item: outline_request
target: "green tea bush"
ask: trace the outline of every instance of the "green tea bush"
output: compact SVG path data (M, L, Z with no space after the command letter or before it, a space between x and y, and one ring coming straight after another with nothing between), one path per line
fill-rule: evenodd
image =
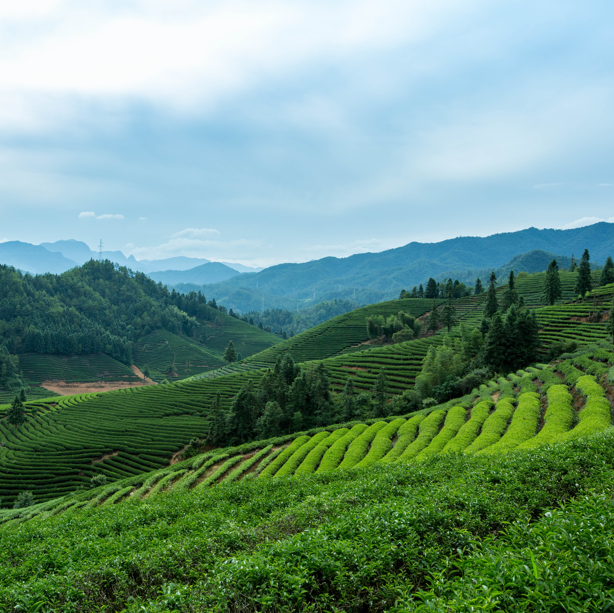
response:
M515 411L508 429L498 442L480 452L481 454L508 451L535 436L540 415L540 396L536 393L527 392L521 395L519 398L518 406Z
M434 410L420 423L418 435L414 441L408 445L404 452L399 456L398 460L403 461L412 459L428 446L439 431L441 425L444 420L446 413L441 410Z
M340 465L339 464L339 469L353 468L357 464L365 457L372 442L380 430L388 425L385 421L381 421L373 424L368 428L350 444Z
M260 477L266 478L275 475L276 473L292 454L310 439L310 437L306 435L298 437L287 447L260 473Z
M356 468L367 468L384 457L393 448L392 440L402 426L407 420L400 418L393 421L378 431L374 439L368 452L362 460L356 464Z
M281 468L277 471L276 476L285 476L292 475L310 452L318 446L322 442L332 435L328 432L321 432L314 436L295 451L288 459Z
M447 444L454 438L465 423L467 412L465 408L461 406L455 406L447 412L444 425L440 432L436 435L428 446L415 457L421 460L431 455L440 453Z
M330 447L338 440L349 432L349 428L341 428L336 430L328 437L323 440L313 449L309 453L297 469L296 472L297 475L304 474L309 474L315 472L319 465L323 456Z
M462 425L456 436L449 441L442 450L444 452L461 452L466 450L476 439L485 422L489 416L491 408L494 404L491 398L480 402L472 408L470 419Z
M355 424L350 431L340 438L326 451L316 472L319 473L334 470L338 467L344 456L348 447L369 427L365 424Z
M572 404L572 397L568 390L566 385L554 385L548 389L547 397L548 401L548 407L545 414L544 421L544 425L537 435L521 444L520 448L531 448L546 444L551 444L557 442L562 434L570 430L574 424L575 414Z
M411 417L400 427L397 433L397 441L393 448L382 458L381 462L384 463L395 461L415 439L417 434L420 423L425 419L425 414L419 414Z

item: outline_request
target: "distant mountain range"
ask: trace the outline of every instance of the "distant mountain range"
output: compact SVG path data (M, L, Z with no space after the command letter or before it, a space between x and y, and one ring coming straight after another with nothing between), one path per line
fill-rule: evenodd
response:
M358 304L366 304L394 298L402 288L409 289L433 277L438 280L453 277L472 285L477 276L484 278L495 268L506 275L510 270L532 272L543 270L554 255L561 260L561 267L568 267L572 254L579 260L585 248L589 249L593 264L602 264L609 255L614 254L614 224L604 222L581 228L562 230L528 228L521 231L497 234L486 237L460 237L436 243L410 243L402 247L377 253L363 253L344 258L329 257L301 264L282 264L263 269L252 269L240 265L195 258L179 257L153 261L137 260L120 252L102 252L103 257L135 270L145 272L155 280L184 292L199 290L227 307L244 312L266 308L298 308L333 299L348 299ZM70 240L36 245L14 241L0 244L0 262L33 273L52 272L59 273L98 256L85 243Z
M212 262L206 259L181 256L158 260L136 260L133 255L127 257L120 251L103 251L102 254L91 250L86 243L75 240L62 240L52 243L43 243L38 245L17 241L8 241L0 244L0 264L8 265L33 274L43 274L47 272L59 274L93 259L97 259L101 256L122 266L148 274L163 271L186 271ZM263 268L251 268L240 264L228 263L213 263L219 264L237 273L258 272ZM232 274L224 276L218 272L209 277L201 273L198 283L213 283L230 278ZM182 282L177 279L174 283Z
M603 222L582 228L563 230L529 228L521 231L497 234L486 237L460 237L436 243L410 243L402 247L381 252L359 254L344 258L329 257L301 264L283 264L270 267L256 274L236 276L226 281L199 288L208 296L214 296L218 302L230 308L242 311L260 309L259 303L266 297L265 307L287 307L288 303L309 306L317 302L336 298L353 300L360 305L392 298L403 288L409 289L413 286L427 281L430 276L439 279L451 277L469 281L508 264L519 272L524 268L528 272L543 270L547 265L546 259L558 255L579 260L585 248L589 249L592 262L602 264L609 255L614 255L614 224ZM541 256L512 264L511 260L517 256L536 251L542 252Z

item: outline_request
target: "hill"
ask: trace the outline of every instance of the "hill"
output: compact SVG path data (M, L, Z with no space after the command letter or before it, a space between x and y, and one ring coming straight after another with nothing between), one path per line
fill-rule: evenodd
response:
M216 262L209 262L185 271L169 270L154 272L149 273L149 276L156 281L169 286L173 286L182 283L186 283L198 285L202 285L224 281L240 274L240 273L226 265Z
M315 291L317 300L352 299L361 304L370 303L392 298L399 290L426 282L429 277L446 278L457 275L458 271L487 269L488 273L503 266L516 256L536 250L569 257L574 254L578 259L585 248L589 247L593 262L602 263L614 250L614 224L603 222L591 226L569 230L538 229L534 228L484 237L460 237L436 243L410 243L402 247L381 252L359 254L344 258L329 257L301 264L282 264L270 267L256 274L232 279L202 288L205 293L213 295L230 308L246 311L258 308L254 301L239 292L265 291L269 296L268 308L289 308L284 305L275 303L274 297L304 301L304 305L313 304Z
M489 383L467 397L411 415L346 424L207 453L153 472L138 474L136 463L127 479L29 507L1 512L0 600L6 611L35 601L42 610L62 609L195 610L408 610L557 610L564 589L586 610L603 610L612 543L608 526L614 519L609 493L614 482L614 452L608 372L613 360L611 344L578 352L549 367L529 369ZM104 458L93 470L117 475Z
M92 260L61 275L26 276L12 268L0 265L0 360L5 362L0 379L0 388L9 393L23 385L18 376L20 356L29 356L24 374L31 385L56 378L61 371L63 381L87 380L108 380L108 372L124 372L119 381L131 380L134 375L129 367L134 364L146 367L148 356L142 345L153 334L167 333L164 341L168 349L167 362L163 363L158 352L155 369L174 377L180 375L189 358L194 365L189 374L223 366L222 355L229 340L234 340L244 356L263 350L280 341L277 337L229 315L209 304L203 295L181 295L171 292L142 273L133 273L108 261L100 262ZM87 374L71 357L87 356L96 363ZM9 367L6 355L12 355L13 365ZM32 364L37 355L43 356L37 365ZM57 357L64 359L64 366L59 368ZM94 358L94 354L107 357L106 361ZM67 365L75 365L72 373Z

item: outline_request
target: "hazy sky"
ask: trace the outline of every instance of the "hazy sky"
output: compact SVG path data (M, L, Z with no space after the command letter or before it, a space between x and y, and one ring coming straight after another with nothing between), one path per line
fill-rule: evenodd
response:
M498 0L276 0L268 1L110 0L100 1L23 0L0 3L0 240L39 242L73 238L151 259L181 255L265 265L389 248L415 241L432 241L462 235L484 235L530 227L571 227L614 216L614 5L611 0Z

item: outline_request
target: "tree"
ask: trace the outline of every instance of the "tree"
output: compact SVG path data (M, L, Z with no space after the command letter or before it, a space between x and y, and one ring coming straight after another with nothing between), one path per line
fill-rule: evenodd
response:
M8 413L7 418L8 422L13 425L18 426L22 425L26 421L25 410L24 406L19 397L16 396Z
M271 438L281 434L281 423L283 416L282 410L279 404L275 400L267 403L262 416L257 421L256 430L259 437L265 439Z
M592 283L590 263L590 256L587 248L585 249L578 270L578 276L575 289L575 292L583 298L592 288Z
M235 362L237 359L237 354L232 340L230 340L226 348L223 358L226 361L230 364Z
M499 313L495 312L492 317L488 333L486 337L484 351L484 362L498 372L502 372L506 369L507 359L506 355L507 347L507 340L503 321Z
M420 298L424 298L424 289L422 284L419 285L418 293L418 297Z
M489 319L493 317L498 310L498 304L496 292L496 276L494 270L490 276L489 283L489 287L485 306L484 311L484 316Z
M442 308L442 324L448 328L448 334L451 330L451 327L457 324L458 320L456 316L456 310L453 304L452 299L452 292L449 292L447 301L446 305Z
M434 299L438 298L439 292L436 281L432 278L429 278L424 295L424 297L428 299L432 298Z
M346 383L342 396L343 417L344 421L352 421L356 416L356 397L353 380L349 378Z
M571 262L569 270L571 272L575 272L577 269L577 265L575 261L574 254L572 254L571 258Z
M34 497L32 491L21 491L17 497L13 506L14 509L20 509L29 507L34 504Z
M611 257L609 255L601 272L600 279L600 287L608 284L614 283L614 263Z
M440 319L439 314L437 308L436 300L434 298L432 308L430 313L427 326L427 331L433 331L433 336L439 328L440 323Z
M243 386L235 398L231 408L230 427L230 431L232 435L238 442L242 443L247 441L253 437L256 421L259 416L258 411L259 407L253 387L253 382L249 381L246 385Z
M388 383L384 368L382 368L379 373L373 388L372 399L373 397L373 403L374 417L378 418L387 416L386 406L388 387Z
M226 440L227 430L226 418L221 405L221 397L219 392L218 392L212 404L210 411L210 427L207 439L214 446L222 444Z
M477 295L481 294L484 290L483 291L483 286L480 278L477 278L476 281L474 289L474 294Z
M518 303L518 295L515 289L515 284L514 271L512 270L509 275L508 283L508 287L503 297L502 302L502 311L505 312L513 305Z
M20 400L22 403L27 401L26 391L23 387L20 392Z
M554 305L557 300L562 298L562 288L559 273L558 265L556 259L553 259L548 266L544 283L543 293L543 297L547 304Z

